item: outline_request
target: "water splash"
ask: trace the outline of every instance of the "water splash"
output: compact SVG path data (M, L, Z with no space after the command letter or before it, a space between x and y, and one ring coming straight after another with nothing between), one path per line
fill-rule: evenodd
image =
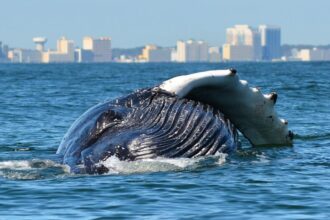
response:
M114 156L109 158L105 161L100 162L98 165L103 165L109 169L108 175L121 174L134 174L139 173L162 172L172 171L193 170L203 167L210 166L218 166L223 164L226 162L227 154L220 153L214 156L211 156L195 158L165 158L145 159L137 161L122 161L115 157ZM74 174L70 174L69 167L55 162L51 160L46 160L35 159L31 160L20 160L0 161L0 178L2 177L7 179L22 180L32 180L50 178L56 178L73 175Z
M153 159L146 159L135 161L122 161L115 157L114 156L109 158L105 161L99 163L99 165L102 165L108 168L109 170L108 174L132 174L137 173L160 172L175 171L190 170L199 169L197 168L213 165L221 165L226 162L227 154L218 153L220 154L213 156L202 157L196 158L164 158L160 157Z

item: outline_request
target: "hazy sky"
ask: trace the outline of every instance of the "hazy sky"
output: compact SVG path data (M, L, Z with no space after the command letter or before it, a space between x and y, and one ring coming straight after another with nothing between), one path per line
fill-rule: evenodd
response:
M236 24L248 24L254 26L261 24L274 24L282 27L282 42L293 44L330 44L330 0L215 0L0 0L0 40L12 46L30 48L34 47L32 38L36 36L44 36L48 38L48 47L55 47L56 39L63 35L75 41L77 45L81 45L81 40L84 35L99 36L112 36L113 47L132 47L139 46L149 43L154 43L164 46L175 45L177 39L185 40L190 38L206 40L211 45L222 45L225 41L225 29Z

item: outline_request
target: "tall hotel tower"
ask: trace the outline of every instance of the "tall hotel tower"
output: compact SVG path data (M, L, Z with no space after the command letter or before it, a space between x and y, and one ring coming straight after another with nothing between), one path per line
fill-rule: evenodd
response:
M189 40L187 41L177 41L177 62L207 62L208 60L208 45L206 42L202 41Z
M281 31L280 27L274 26L265 25L261 25L259 26L259 30L261 37L261 44L263 51L263 60L267 60L270 61L276 59L280 59L281 55Z
M235 25L235 26L226 30L226 44L223 45L223 60L228 61L256 61L261 60L262 56L262 51L260 39L260 35L259 31L247 25Z

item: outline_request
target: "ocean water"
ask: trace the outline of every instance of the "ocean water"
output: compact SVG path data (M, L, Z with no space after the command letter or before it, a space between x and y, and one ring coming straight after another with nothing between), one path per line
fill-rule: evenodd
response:
M0 65L0 219L193 219L329 219L330 211L330 62L298 63L233 63L211 64L78 64L38 65ZM231 67L236 68L241 79L247 80L251 86L259 86L264 94L275 90L279 96L276 106L279 115L288 120L290 129L296 134L293 147L253 147L241 136L242 148L233 154L194 159L167 159L163 158L132 162L122 162L115 158L111 158L105 162L110 172L104 175L75 175L69 173L67 167L60 165L55 153L63 136L73 121L90 107L104 100L121 96L141 87L151 87L173 76L214 69L225 69Z

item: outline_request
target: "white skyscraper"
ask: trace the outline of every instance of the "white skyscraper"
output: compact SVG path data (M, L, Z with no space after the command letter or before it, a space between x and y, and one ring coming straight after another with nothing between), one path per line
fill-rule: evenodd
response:
M259 26L259 30L261 37L261 44L263 52L262 60L267 60L280 59L281 55L281 31L280 27L274 26L265 25L261 25Z
M183 41L178 41L177 44L176 56L177 62L207 62L208 60L208 45L206 42L202 41L189 40L185 42Z
M223 59L231 61L252 61L261 60L262 56L262 52L260 35L257 29L252 28L247 25L236 25L232 28L228 28L226 31L226 44L223 45Z

